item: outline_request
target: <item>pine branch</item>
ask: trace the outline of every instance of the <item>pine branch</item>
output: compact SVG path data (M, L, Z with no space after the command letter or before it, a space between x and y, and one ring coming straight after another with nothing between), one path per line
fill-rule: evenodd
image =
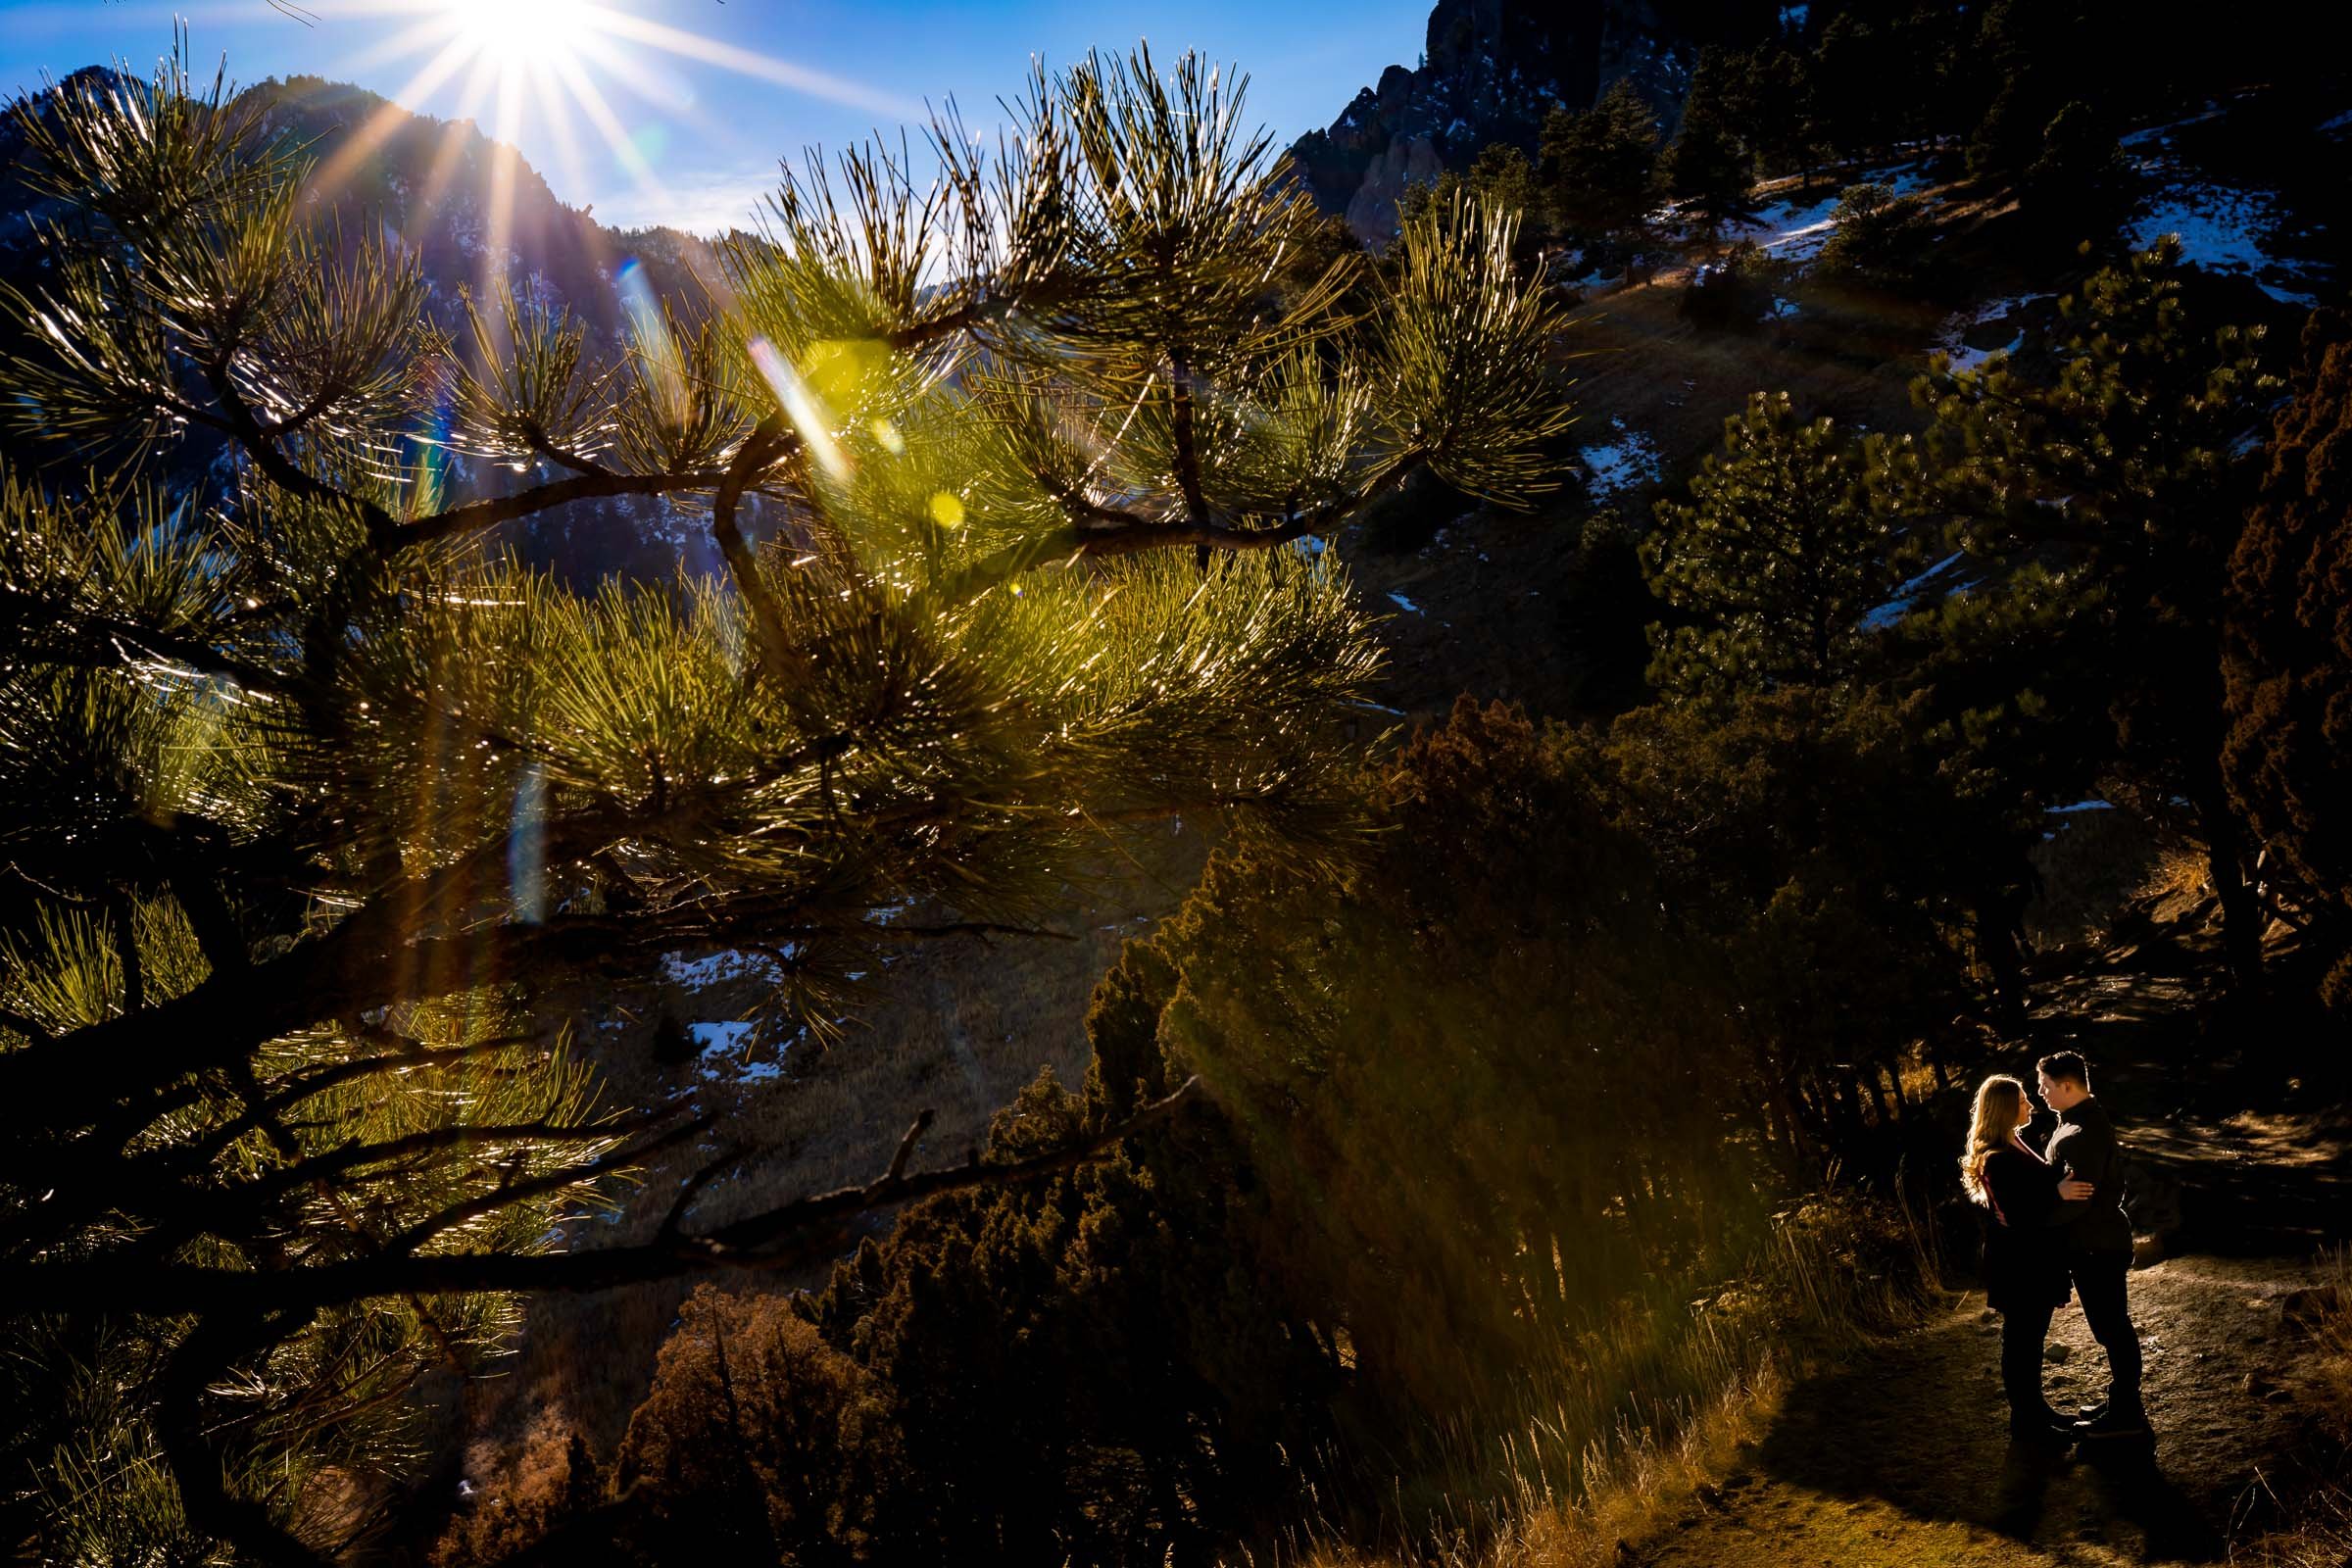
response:
M714 492L710 526L736 589L751 612L753 625L771 680L789 682L804 662L795 648L782 612L760 575L757 561L736 517L741 499L756 477L790 451L798 440L786 432L776 416L770 415L761 419L745 441Z
M119 1261L22 1264L0 1269L0 1292L32 1310L78 1310L134 1300L149 1312L243 1315L306 1311L381 1297L504 1292L593 1291L723 1269L795 1267L839 1248L850 1236L853 1222L876 1210L945 1194L1024 1183L1079 1167L1173 1115L1200 1085L1197 1076L1114 1126L1052 1153L1000 1164L972 1164L911 1175L885 1173L872 1182L804 1199L696 1236L676 1235L644 1244L559 1254L471 1253L368 1257L270 1272L233 1270L202 1265L135 1265Z

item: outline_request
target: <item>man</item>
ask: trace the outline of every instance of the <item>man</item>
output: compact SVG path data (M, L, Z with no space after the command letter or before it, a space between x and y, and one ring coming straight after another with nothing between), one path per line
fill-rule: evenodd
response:
M2109 1366L2109 1393L2103 1404L2087 1409L2076 1432L2084 1440L2117 1439L2149 1435L2141 1394L2142 1354L2128 1304L2128 1276L2132 1262L2132 1235L2122 1205L2121 1158L2111 1119L2090 1091L2086 1061L2075 1052L2058 1052L2037 1062L2038 1095L2061 1120L2044 1157L2072 1178L2091 1183L2092 1195L2086 1201L2060 1203L2051 1221L2066 1231L2069 1269L2090 1331L2105 1351Z

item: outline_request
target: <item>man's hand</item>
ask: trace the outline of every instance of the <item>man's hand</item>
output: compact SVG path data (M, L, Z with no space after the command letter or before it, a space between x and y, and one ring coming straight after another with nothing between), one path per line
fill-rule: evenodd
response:
M2056 1189L2057 1193L2061 1200L2068 1201L2081 1201L2088 1199L2095 1190L2092 1183L2070 1177L2060 1182Z

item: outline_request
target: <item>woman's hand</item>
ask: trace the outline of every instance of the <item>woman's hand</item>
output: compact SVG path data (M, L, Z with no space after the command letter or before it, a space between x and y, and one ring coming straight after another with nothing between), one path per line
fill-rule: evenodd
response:
M2058 1184L2056 1190L2061 1200L2069 1201L2079 1201L2088 1199L2095 1190L2092 1183L2075 1178L2067 1178Z

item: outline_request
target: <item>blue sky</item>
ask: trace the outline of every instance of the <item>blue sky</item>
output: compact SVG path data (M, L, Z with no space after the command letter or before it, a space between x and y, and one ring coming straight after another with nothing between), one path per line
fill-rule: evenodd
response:
M904 0L307 0L309 26L280 15L265 0L0 0L0 86L18 92L84 65L125 59L143 71L170 46L174 15L186 19L194 56L208 71L224 51L237 81L302 73L358 82L427 114L469 118L515 142L561 196L618 225L661 221L708 230L747 217L780 156L815 142L830 148L921 116L923 103L954 97L976 128L999 122L998 98L1018 93L1033 53L1054 65L1147 38L1157 55L1194 47L1250 74L1249 112L1288 140L1331 121L1388 64L1415 62L1431 0L1027 0L957 4Z

